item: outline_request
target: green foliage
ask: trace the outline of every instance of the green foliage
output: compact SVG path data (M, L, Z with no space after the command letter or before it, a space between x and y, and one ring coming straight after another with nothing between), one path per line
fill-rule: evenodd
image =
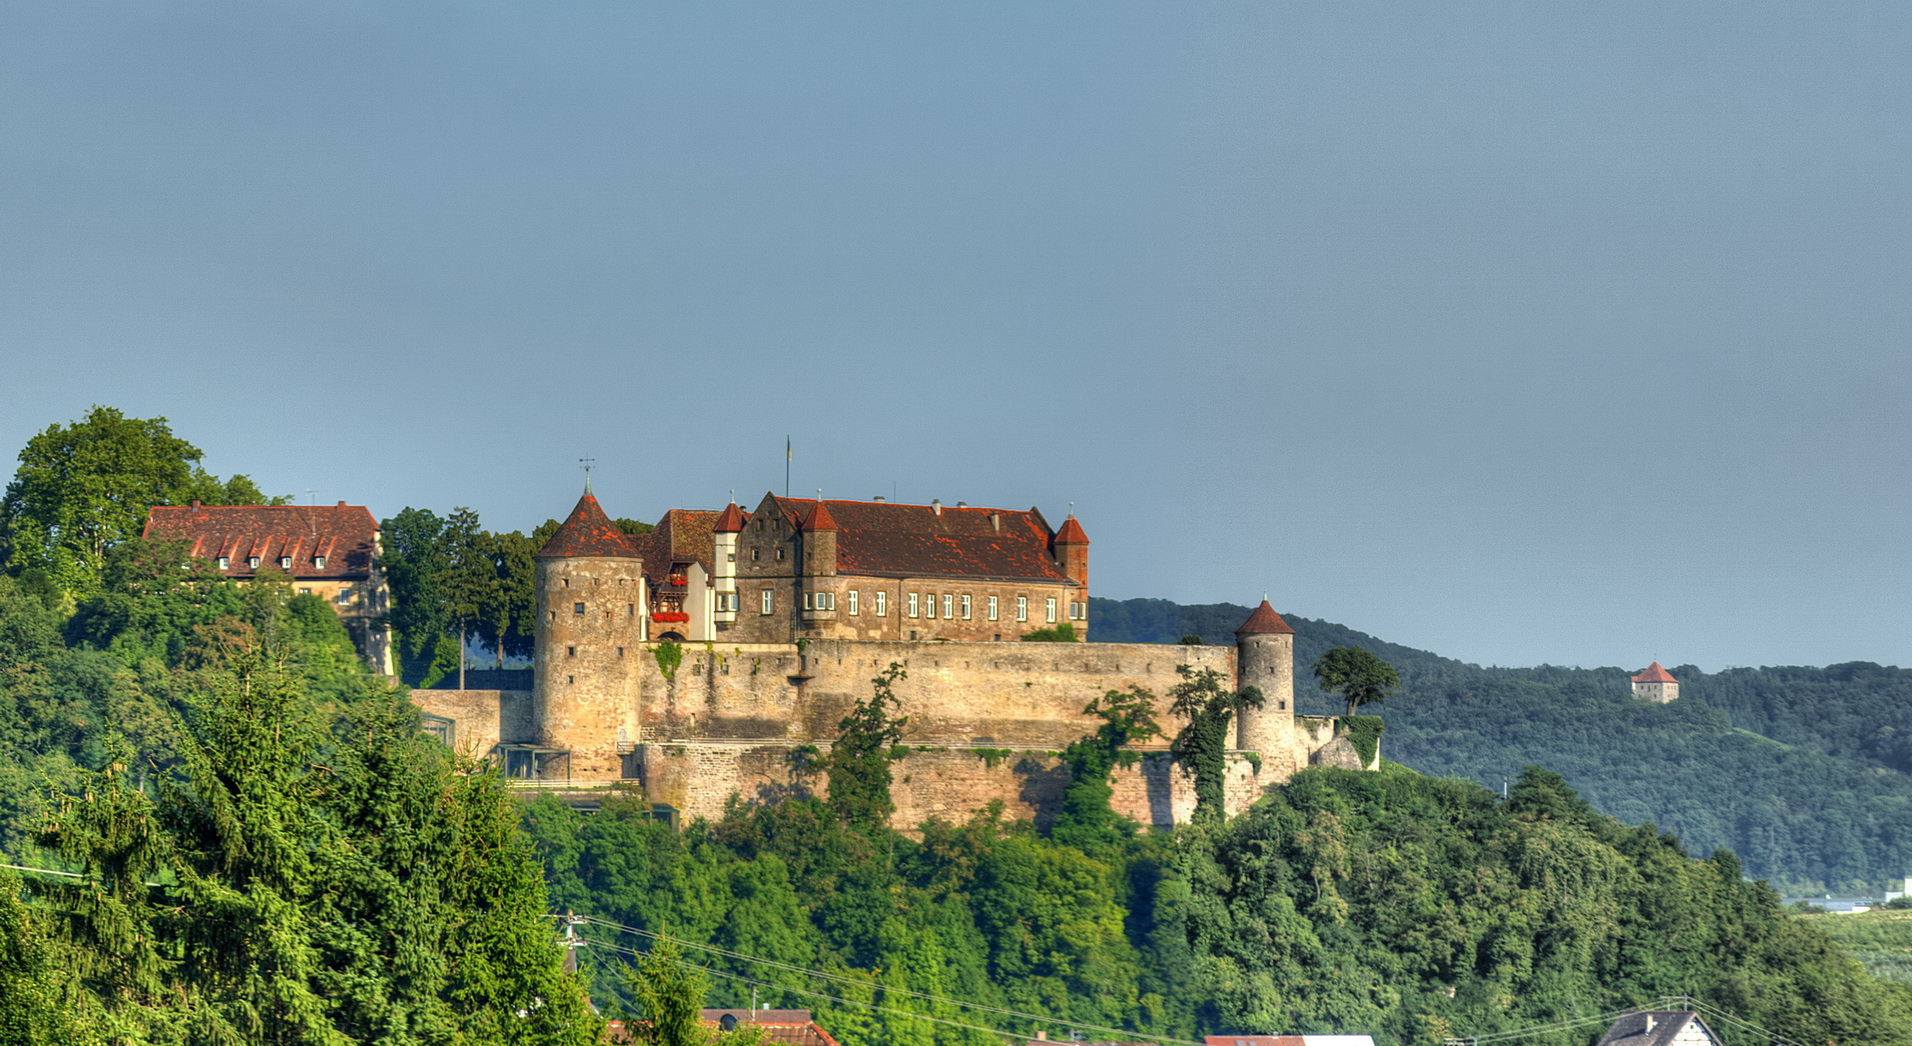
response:
M1312 671L1322 690L1340 694L1346 700L1348 717L1356 716L1362 705L1381 702L1398 690L1400 679L1395 669L1362 647L1335 647L1325 652L1314 663Z
M1051 832L1052 838L1101 859L1118 850L1138 826L1113 812L1110 776L1117 765L1131 765L1136 757L1129 745L1143 743L1160 736L1160 728L1154 717L1154 695L1137 684L1125 691L1110 690L1084 707L1084 714L1098 717L1103 721L1094 733L1069 744L1062 757L1071 777L1063 793L1061 808Z
M1822 908L1811 918L1803 920L1804 924L1823 933L1874 976L1902 984L1912 985L1912 912L1905 911L1912 905L1900 905L1901 898L1884 905L1884 910L1830 915Z
M680 644L670 641L663 641L654 645L652 653L660 672L668 680L674 680L675 673L681 665L683 658L683 649Z
M84 419L66 425L54 424L32 438L18 455L19 467L0 501L0 560L13 575L31 574L74 599L88 597L98 586L110 550L140 534L150 506L185 504L196 499L208 504L257 504L266 500L244 475L221 480L200 468L201 450L173 435L166 418L132 419L113 408L94 406Z
M1336 726L1337 732L1347 737L1357 753L1363 767L1372 766L1378 751L1379 741L1384 729L1384 720L1377 716L1349 715L1337 720Z
M1483 668L1381 640L1343 626L1284 613L1295 630L1295 663L1306 666L1335 646L1360 646L1396 667L1410 701L1393 702L1387 720L1387 758L1433 775L1465 777L1495 790L1524 764L1543 764L1569 777L1595 807L1626 822L1652 822L1679 836L1695 854L1731 848L1752 874L1790 893L1871 892L1912 869L1912 670L1857 663L1818 668L1737 668L1710 675L1680 664L1681 698L1670 705L1645 705L1630 699L1629 668ZM1096 641L1173 643L1182 633L1224 634L1246 620L1251 608L1236 605L1182 606L1163 600L1108 601L1091 597ZM1346 706L1301 672L1295 681L1295 709L1306 714L1340 714Z
M60 1046L98 1042L91 1028L69 1006L65 991L65 977L56 965L53 951L44 931L20 899L21 882L13 872L0 870L0 1041L19 1046Z
M1226 753L1237 715L1243 709L1261 709L1265 696L1253 686L1236 693L1223 686L1221 674L1212 669L1195 670L1186 664L1176 668L1183 681L1170 689L1170 714L1186 722L1171 743L1171 753L1186 774L1194 779L1197 804L1194 819L1203 822L1219 821L1223 816L1226 769Z
M872 696L857 701L848 715L839 724L840 735L829 753L820 760L828 785L828 804L844 821L869 828L886 827L895 808L891 794L892 773L890 764L906 753L900 744L908 718L897 715L901 703L894 693L894 684L907 676L901 664L892 663L872 681Z
M1019 639L1024 642L1078 642L1079 638L1072 623L1063 622L1049 628L1036 630L1023 634Z

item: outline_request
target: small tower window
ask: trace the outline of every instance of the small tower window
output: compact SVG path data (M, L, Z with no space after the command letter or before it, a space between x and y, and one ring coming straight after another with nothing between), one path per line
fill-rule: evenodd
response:
M566 657L576 657L576 646L567 646L566 651L567 652Z
M625 648L619 645L616 649L616 656L620 658L625 657Z
M784 550L780 546L775 552L775 560L781 563L784 559Z
M581 602L574 602L574 615L583 615L585 612L585 603Z

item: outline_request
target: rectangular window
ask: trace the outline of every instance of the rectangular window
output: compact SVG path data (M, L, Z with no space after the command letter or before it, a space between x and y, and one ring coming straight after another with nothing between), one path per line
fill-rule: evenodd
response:
M999 620L999 597L992 594L987 597L987 619L991 621Z
M802 609L806 611L812 609L812 594L805 592L802 597Z
M961 595L961 616L963 620L970 620L972 615L972 597L968 594Z
M953 594L944 594L942 597L942 616L946 619L953 618L954 598Z
M349 604L352 600L352 590L348 587L340 589L336 597L336 602L340 604Z
M875 593L875 613L877 617L884 617L887 613L887 593L884 591L879 591Z
M854 616L859 614L859 591L852 589L847 592L847 611L849 615Z
M576 657L576 646L567 646L566 650L567 652L567 657Z
M218 569L223 570L229 569L230 562L229 557L220 556L217 560L217 565Z
M313 590L309 587L302 587L299 592L303 595L309 596L313 594Z
M314 560L315 569L325 569L327 560L325 556L317 556Z
M925 617L929 619L935 619L937 615L936 610L936 596L932 593L924 593L924 607Z
M574 605L574 615L583 615L585 612L585 603L581 602L576 602Z
M292 559L288 556L283 556L279 558L279 567L282 569L290 569L292 564Z
M919 616L919 596L916 592L907 593L907 616L911 618L915 618Z
M625 653L625 648L621 645L616 648L616 656L620 658L624 657Z
M1046 601L1045 614L1046 612L1046 622L1053 624L1057 622L1058 618L1057 598L1049 597Z
M260 563L260 557L248 557L248 567L256 569Z
M627 603L627 616L634 616L634 603Z
M1016 621L1025 623L1028 619L1028 600L1026 596L1016 596Z
M765 589L761 591L760 612L763 615L771 615L774 611L774 600L773 591L769 589Z
M816 609L822 610L835 611L835 593L827 592L821 592L816 594Z

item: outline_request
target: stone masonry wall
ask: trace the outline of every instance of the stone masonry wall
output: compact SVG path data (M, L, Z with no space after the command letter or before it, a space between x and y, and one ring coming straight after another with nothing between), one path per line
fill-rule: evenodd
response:
M871 679L895 662L908 674L894 687L908 721L906 741L920 745L1060 749L1100 722L1081 713L1085 705L1107 691L1141 684L1165 703L1167 690L1180 681L1177 665L1212 668L1231 680L1235 672L1233 647L1147 644L925 643L818 640L801 644L686 644L681 665L669 678L657 667L654 644L641 646L644 663L638 697L641 742L771 740L802 743L835 737L838 723L857 700L871 695ZM1163 715L1164 729L1177 729Z
M1056 818L1069 776L1056 751L950 748L915 750L893 766L894 825L909 830L933 818L959 823L998 800L1007 818L1031 820L1045 828ZM747 803L770 803L793 795L828 794L820 775L792 772L798 745L741 742L691 742L640 745L634 760L647 797L653 802L670 805L684 819L720 817L733 796ZM1117 769L1113 778L1113 809L1145 826L1164 828L1191 818L1195 803L1192 781L1169 761L1166 751L1147 751L1134 767ZM1280 779L1256 769L1254 761L1239 753L1230 755L1225 804L1230 815L1242 811Z
M411 699L427 714L439 716L456 721L455 747L476 757L486 757L498 743L530 743L536 740L536 731L532 716L532 694L525 690L412 690Z

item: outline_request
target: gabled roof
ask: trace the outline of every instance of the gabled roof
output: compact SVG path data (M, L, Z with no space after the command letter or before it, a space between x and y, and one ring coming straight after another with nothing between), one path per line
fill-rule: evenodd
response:
M1018 511L975 507L959 507L830 500L824 510L837 529L837 573L889 577L942 577L1074 585L1073 580L1057 566L1049 551L1053 533L1037 510ZM815 500L774 497L768 498L794 526L800 526L818 506Z
M697 563L703 566L707 576L711 575L714 552L713 527L721 517L720 513L710 510L673 509L666 512L652 531L629 539L644 560L644 572L653 592L659 592L676 566Z
M1662 667L1659 662L1655 661L1646 670L1639 674L1631 677L1631 682L1642 683L1672 683L1678 681Z
M1638 1011L1620 1016L1600 1040L1597 1046L1672 1046L1676 1041L1685 1046L1707 1046L1718 1043L1718 1039L1694 1011Z
M1268 600L1264 599L1248 618L1236 631L1237 636L1256 634L1294 634L1294 629L1286 623L1273 608Z
M261 566L297 579L362 579L370 576L376 549L378 527L368 508L340 503L331 507L287 505L207 506L195 502L187 506L151 506L141 537L150 539L188 541L191 556L208 559L228 558L225 576L245 579L255 574L248 561L256 556ZM282 557L292 560L289 568L279 567Z
M540 558L606 557L637 558L640 551L605 513L593 495L587 492L583 495L570 515L536 555Z

